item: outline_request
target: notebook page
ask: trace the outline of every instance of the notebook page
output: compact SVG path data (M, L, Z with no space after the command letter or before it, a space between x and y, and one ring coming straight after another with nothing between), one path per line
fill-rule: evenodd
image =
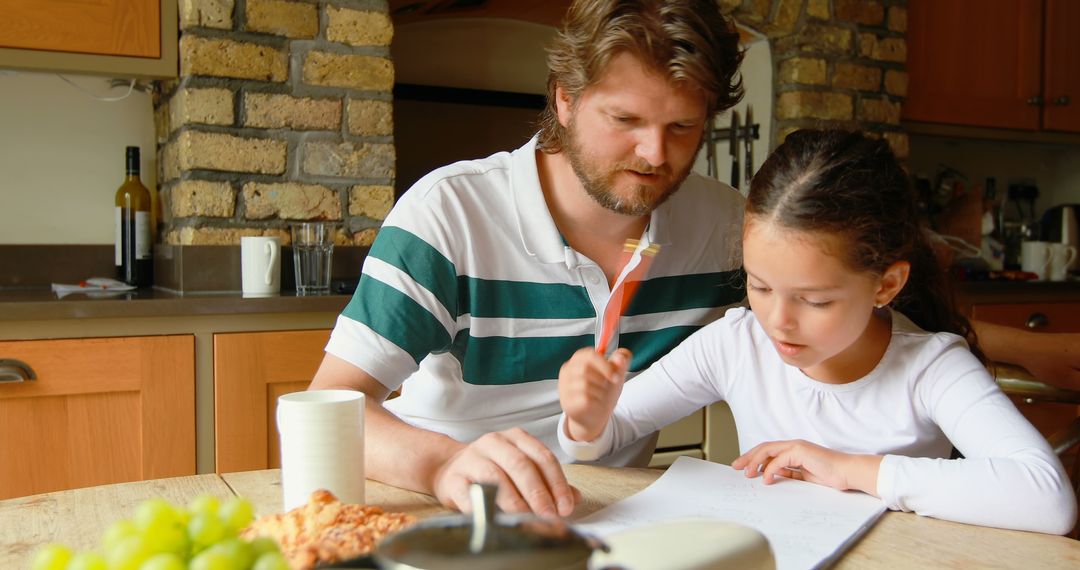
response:
M661 477L643 491L574 522L580 530L602 537L617 531L673 519L710 518L739 523L753 528L764 534L773 550L778 570L799 570L830 565L873 524L886 509L879 499L862 493L840 491L824 486L797 480L781 479L767 487L760 477L750 479L729 466L681 456Z

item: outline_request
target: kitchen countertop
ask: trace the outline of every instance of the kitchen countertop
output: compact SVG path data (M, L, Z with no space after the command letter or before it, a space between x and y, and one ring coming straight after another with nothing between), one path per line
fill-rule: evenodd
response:
M106 297L94 297L78 292L59 299L49 288L0 288L0 321L52 320L82 318L150 317L313 312L340 312L351 298L351 294L300 296L294 291L285 291L275 296L259 298L245 298L240 292L181 294L157 288L110 294ZM963 304L1037 303L1080 302L1080 281L1060 282L973 281L957 283L957 293Z
M1080 279L1058 282L1036 281L964 281L956 283L956 291L960 300L966 304L1037 303L1073 302L1080 301Z
M340 312L348 302L352 295L337 294L300 296L293 291L286 291L277 296L254 298L246 298L240 293L200 293L183 295L160 289L142 289L134 291L112 293L105 297L95 297L82 293L71 294L59 299L51 290L41 288L0 290L0 321L73 319L78 318L114 318L247 314L314 312Z

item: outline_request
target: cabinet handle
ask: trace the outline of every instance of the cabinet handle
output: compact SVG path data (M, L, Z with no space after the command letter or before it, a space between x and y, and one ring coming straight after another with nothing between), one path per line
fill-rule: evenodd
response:
M1041 94L1040 95L1036 95L1026 100L1026 103L1031 106L1043 106L1044 100Z
M1028 318L1025 325L1028 329L1035 329L1044 328L1049 325L1049 319L1045 314L1039 313L1033 313Z
M36 374L30 366L21 361L13 359L0 359L0 383L19 383L38 379Z
M1054 99L1053 102L1054 105L1062 106L1066 106L1070 103L1070 99L1068 95L1064 95Z

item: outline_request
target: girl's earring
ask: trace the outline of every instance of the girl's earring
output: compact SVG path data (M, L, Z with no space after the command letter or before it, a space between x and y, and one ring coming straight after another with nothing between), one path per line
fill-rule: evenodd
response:
M886 305L883 303L876 303L874 306L875 308L880 309L884 307Z

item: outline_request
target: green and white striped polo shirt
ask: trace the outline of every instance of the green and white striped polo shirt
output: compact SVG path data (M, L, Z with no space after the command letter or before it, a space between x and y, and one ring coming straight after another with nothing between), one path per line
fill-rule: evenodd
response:
M488 432L519 426L541 439L565 462L554 432L560 410L556 387L559 367L575 350L595 344L610 291L600 266L567 246L552 220L539 185L534 139L516 151L446 166L419 180L401 199L387 218L364 263L359 287L337 322L326 351L363 369L390 389L401 389L401 396L386 403L386 407L411 424L469 442ZM653 213L644 238L662 247L620 323L611 345L633 350L632 371L638 373L700 327L722 316L726 308L744 299L740 249L742 196L724 184L692 173L679 191ZM651 453L652 441L644 441L603 462L623 466L644 452Z

